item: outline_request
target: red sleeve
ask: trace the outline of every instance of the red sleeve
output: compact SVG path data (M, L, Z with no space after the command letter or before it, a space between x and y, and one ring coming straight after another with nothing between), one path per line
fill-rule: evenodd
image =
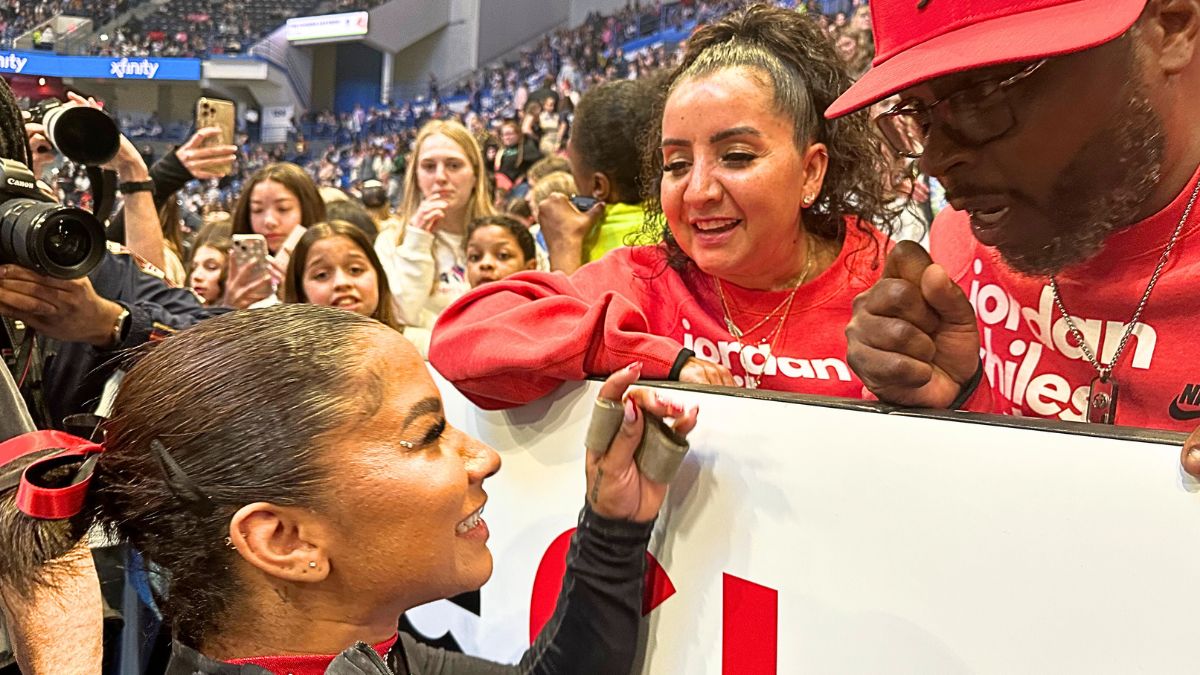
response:
M976 250L977 243L971 231L968 214L947 207L937 215L931 227L930 244L930 254L933 261L943 266L949 275L956 283L960 283L967 273Z
M525 404L552 392L562 382L611 373L635 361L641 361L646 379L666 379L683 345L670 338L652 334L634 286L639 272L630 261L629 249L620 249L582 268L570 277L561 273L525 272L475 288L444 311L435 327L429 353L430 363L473 402L488 410Z
M1003 398L993 391L993 387L989 379L984 375L973 394L960 406L955 410L984 413L997 413L1001 414L1005 412L1002 408Z

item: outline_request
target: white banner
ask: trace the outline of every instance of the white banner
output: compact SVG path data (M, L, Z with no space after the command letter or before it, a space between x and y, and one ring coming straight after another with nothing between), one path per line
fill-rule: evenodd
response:
M314 44L322 42L335 41L368 34L369 13L365 11L347 13L291 18L287 20L285 28L286 40L293 42L302 42Z
M852 673L857 674L1194 673L1200 669L1193 647L1200 592L1194 573L1200 561L1200 495L1178 467L1178 445L1106 438L673 390L669 395L702 408L690 455L671 491L650 547L664 571L650 618L643 673ZM478 612L440 601L408 613L418 631L433 639L449 633L467 652L513 662L529 644L531 595L544 553L574 523L584 495L582 439L599 382L570 384L549 400L506 412L481 412L438 377L449 421L495 447L503 458L503 470L485 484L495 575L482 590ZM561 549L557 566L547 562L540 584L561 572Z

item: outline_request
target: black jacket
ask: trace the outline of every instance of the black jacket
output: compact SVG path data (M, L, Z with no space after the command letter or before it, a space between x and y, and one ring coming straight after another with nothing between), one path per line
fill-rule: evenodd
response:
M325 672L330 675L628 675L635 664L641 608L646 548L653 524L638 524L601 518L585 506L567 556L567 568L554 613L517 665L505 665L424 645L404 632L384 660L369 646L360 642L337 655ZM259 666L230 664L209 659L176 641L166 675L271 675Z

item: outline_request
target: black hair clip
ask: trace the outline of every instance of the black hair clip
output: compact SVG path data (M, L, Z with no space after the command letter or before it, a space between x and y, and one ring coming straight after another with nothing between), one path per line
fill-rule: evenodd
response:
M211 498L195 484L158 439L151 439L150 448L156 458L171 491L195 513L201 516L209 516L216 510Z

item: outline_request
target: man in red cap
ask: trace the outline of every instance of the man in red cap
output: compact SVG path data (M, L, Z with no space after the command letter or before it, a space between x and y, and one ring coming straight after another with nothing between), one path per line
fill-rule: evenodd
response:
M1194 288L1200 273L1200 132L1194 108L1200 97L1200 0L874 0L871 5L878 54L871 69L825 112L832 119L898 93L899 103L875 119L888 144L943 182L951 205L932 225L931 256L915 245L902 243L889 258L882 281L858 298L847 332L850 364L875 396L894 403L1190 431L1200 422L1200 371L1193 348L1200 333L1200 304ZM1200 450L1184 464L1192 473L1200 473Z

